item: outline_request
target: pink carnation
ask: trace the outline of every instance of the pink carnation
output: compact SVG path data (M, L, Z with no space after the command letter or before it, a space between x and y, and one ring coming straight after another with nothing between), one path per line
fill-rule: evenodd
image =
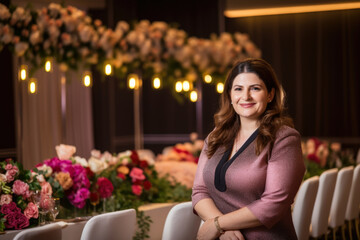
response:
M12 189L15 194L18 195L24 195L26 196L29 191L29 185L26 183L20 180L16 180L13 185Z
M11 201L12 203L12 195L8 194L4 194L2 195L1 196L0 201L0 205L9 204Z
M145 175L143 174L143 170L139 168L134 167L134 169L133 167L130 173L130 177L131 177L133 182L137 181L135 180L140 180L140 181L145 179Z
M101 198L109 198L111 196L114 189L113 185L112 185L111 181L104 177L99 177L101 178L98 178L97 182L99 193Z
M132 192L136 195L138 196L141 195L142 191L142 186L138 185L132 185Z
M45 194L41 194L40 208L41 208L45 210L47 210L51 208L52 206L52 200L50 195Z
M38 218L38 208L34 203L30 202L24 211L24 214L28 219L33 218Z
M13 228L17 230L20 229L22 229L29 226L29 220L25 215L20 212L13 212L8 214L4 217L6 218L5 227L9 229Z

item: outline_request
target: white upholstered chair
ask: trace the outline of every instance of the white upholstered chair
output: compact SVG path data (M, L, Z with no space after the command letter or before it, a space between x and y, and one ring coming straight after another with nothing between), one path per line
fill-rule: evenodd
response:
M298 240L309 240L309 230L313 209L319 184L319 176L314 176L304 181L301 185L297 194L292 213L292 217Z
M15 236L13 240L61 240L62 238L62 234L61 227L60 225L56 223L51 223L53 224L50 224L38 227L31 228L23 230Z
M332 202L329 217L329 226L332 230L333 234L333 240L337 239L336 238L336 232L340 226L341 227L343 239L345 240L344 228L345 224L345 214L351 187L354 167L349 165L349 167L345 167L341 169L338 173L337 179Z
M117 239L126 240L131 240L134 234L136 226L136 211L133 209L128 209L119 211L106 213L92 217L85 225L81 236L81 240L97 240L101 239L112 240L119 240Z
M355 221L355 226L357 237L357 239L360 239L359 228L359 216L360 194L360 164L359 164L355 167L354 171L351 187L347 206L345 216L345 220L347 221L350 239L351 240L352 240L352 222Z
M192 208L192 202L183 202L185 203L180 203L174 206L169 212L165 222L162 238L162 240L195 240L197 235L201 220L199 216L195 215Z
M315 202L311 220L310 231L310 237L317 238L323 236L327 239L328 221L331 205L335 187L337 175L339 170L335 168L334 169L330 169L323 172L320 176L319 181L319 185Z

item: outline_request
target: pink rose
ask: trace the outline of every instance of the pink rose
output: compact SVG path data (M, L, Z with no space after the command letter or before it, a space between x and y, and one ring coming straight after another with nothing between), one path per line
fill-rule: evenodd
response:
M16 180L14 183L12 188L13 192L17 195L26 195L26 194L29 190L29 185L26 183L20 180Z
M133 182L135 182L137 180L143 180L145 179L145 175L143 174L143 170L139 168L134 167L134 169L133 167L130 173L130 177L131 177Z
M132 192L136 195L138 196L141 195L142 191L142 186L138 185L132 185Z
M17 230L22 229L29 226L29 219L24 215L20 212L13 212L8 214L4 217L6 218L5 227L9 229L13 228Z
M16 175L18 171L15 169L9 169L11 170L7 170L5 176L6 176L7 182L10 182L14 180Z
M24 214L28 219L33 218L38 218L38 208L34 203L30 202L24 211Z
M71 158L76 151L76 147L74 146L62 144L61 144L55 147L59 159L62 160L67 160Z
M51 196L53 192L50 183L46 182L43 182L39 185L41 185L41 194L44 195L49 195Z
M97 179L98 190L101 198L109 198L111 196L114 189L113 185L112 185L111 181L104 177L101 177Z
M12 164L8 164L5 166L5 170L10 170L14 167L13 166Z
M4 194L2 195L1 196L0 201L0 205L9 204L11 201L12 203L12 195L8 194Z

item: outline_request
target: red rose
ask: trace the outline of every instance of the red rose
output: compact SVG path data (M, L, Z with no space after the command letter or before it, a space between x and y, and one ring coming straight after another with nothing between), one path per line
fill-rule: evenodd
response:
M149 190L152 186L151 182L147 180L145 181L144 181L143 185L145 190Z
M20 212L13 212L6 215L5 216L6 220L5 225L5 227L9 229L13 228L17 230L22 229L29 226L29 219L24 215Z
M145 168L149 167L148 166L148 162L143 160L141 160L139 166L144 169Z
M140 161L139 157L136 151L132 151L130 158L132 159L133 164L138 165Z
M5 215L15 212L20 212L21 214L21 209L16 206L15 202L10 202L12 203L2 205L1 209L1 213L3 213Z
M98 177L97 183L99 191L100 197L103 198L109 198L111 196L114 189L113 185L112 185L111 181L104 177L100 177L99 179Z
M94 171L93 173L89 167L86 167L85 170L86 170L86 174L88 178L89 179L91 179L94 175Z
M117 177L122 179L123 180L127 179L126 178L126 177L123 173L119 173L118 172Z

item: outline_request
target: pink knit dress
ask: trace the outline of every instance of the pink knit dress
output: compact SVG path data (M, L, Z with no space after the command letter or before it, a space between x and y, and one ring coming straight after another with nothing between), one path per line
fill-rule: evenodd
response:
M244 229L240 229L246 240L255 240L259 239L264 240L288 240L297 239L295 231L293 226L291 212L291 205L302 181L305 170L304 162L302 158L301 141L300 134L294 129L289 127L283 126L277 133L276 139L271 151L268 145L258 157L255 153L255 141L251 141L256 137L256 132L250 138L233 158L229 159L230 150L224 149L218 149L212 157L208 159L205 152L207 148L207 143L206 141L200 157L193 187L192 200L194 206L202 199L207 198L211 198L214 202L220 211L224 214L237 210L246 206L258 219L264 225L257 227Z

